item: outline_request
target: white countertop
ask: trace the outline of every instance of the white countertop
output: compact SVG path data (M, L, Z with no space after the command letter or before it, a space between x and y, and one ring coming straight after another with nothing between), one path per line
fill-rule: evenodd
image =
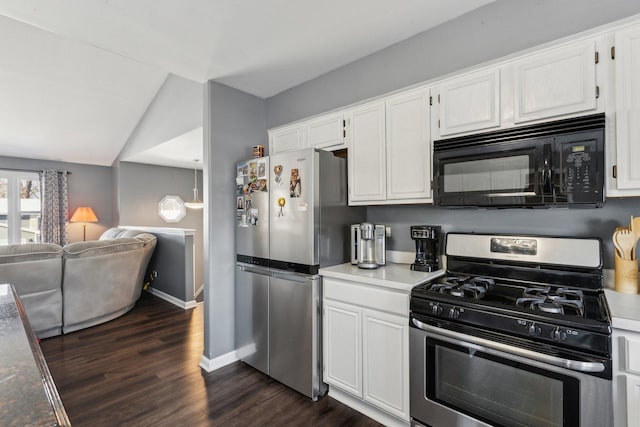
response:
M435 272L429 272L412 271L409 264L403 264L389 263L374 270L362 269L349 263L319 269L319 274L323 276L383 287L408 292L415 286L438 277L444 274L445 270L442 269Z
M606 298L611 312L612 320L612 327L631 331L640 332L640 295L621 293L611 289L605 289Z

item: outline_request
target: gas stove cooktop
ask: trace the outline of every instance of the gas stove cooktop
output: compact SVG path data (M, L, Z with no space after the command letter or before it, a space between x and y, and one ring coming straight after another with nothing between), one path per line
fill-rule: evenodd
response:
M472 329L466 333L485 334L497 333L508 339L525 340L520 344L533 341L570 349L608 354L610 350L610 317L602 286L600 240L518 236L461 234L447 235L447 273L435 281L413 287L410 300L411 315L415 320L451 330Z
M519 314L529 314L538 318L546 318L550 321L573 321L583 324L608 325L609 317L603 293L599 291L561 285L544 284L521 281L511 281L490 277L461 275L450 272L436 281L418 286L413 290L412 297L447 302L461 306L485 306L487 311L493 310L502 313L512 311L514 315Z
M541 342L560 347L603 354L610 354L610 318L604 294L601 290L591 290L530 283L510 283L501 279L486 277L470 277L465 280L460 280L462 276L449 273L438 281L417 286L412 290L410 305L412 317L420 321L453 330L461 330L466 327L480 331L497 333L512 338Z

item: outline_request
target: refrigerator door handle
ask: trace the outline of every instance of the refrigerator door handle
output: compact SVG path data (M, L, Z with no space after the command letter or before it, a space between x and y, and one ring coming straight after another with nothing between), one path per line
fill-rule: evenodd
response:
M272 272L272 277L279 278L284 280L291 281L299 283L307 283L307 281L314 278L314 276L305 275L297 273L288 273L276 272Z
M238 264L238 268L239 267L241 271L268 276L272 276L272 272L267 268L258 267L243 265L245 264Z

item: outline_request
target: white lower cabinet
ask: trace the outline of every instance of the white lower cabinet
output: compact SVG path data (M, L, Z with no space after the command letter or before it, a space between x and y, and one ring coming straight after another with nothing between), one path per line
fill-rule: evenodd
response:
M363 385L363 399L400 418L408 419L409 385L406 381L408 377L408 320L402 317L372 310L363 310L363 337L362 341L364 378Z
M367 404L406 423L409 417L408 295L378 287L368 286L340 280L324 278L323 340L324 380L329 385L360 399Z
M620 329L613 329L613 391L614 413L614 425L617 427L640 427L640 332L628 331Z
M334 385L362 399L362 353L361 349L362 343L362 309L354 306L333 301L326 301L324 309L324 346L324 381L329 384Z
M632 427L636 427L640 426L640 376L630 375L626 375L626 389L627 397L626 395L627 413L627 426Z

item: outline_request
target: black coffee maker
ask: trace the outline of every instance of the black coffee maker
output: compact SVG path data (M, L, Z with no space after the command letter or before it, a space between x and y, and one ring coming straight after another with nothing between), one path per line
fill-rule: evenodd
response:
M441 231L441 226L419 225L410 227L411 238L415 240L416 248L416 255L415 262L411 266L411 270L429 272L435 271L439 269L439 242Z

